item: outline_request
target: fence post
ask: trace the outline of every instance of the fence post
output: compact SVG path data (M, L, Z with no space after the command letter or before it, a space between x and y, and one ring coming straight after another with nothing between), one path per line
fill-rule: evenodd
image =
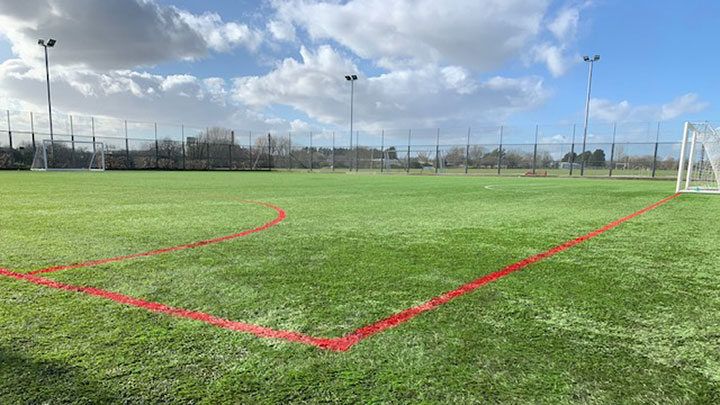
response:
M652 165L652 173L651 177L654 178L656 175L657 160L658 148L659 141L660 127L660 122L658 122L657 126L656 139L654 149L654 153Z
M206 170L211 170L210 155L210 138L209 127L206 127L206 139L207 137L206 144Z
M72 115L69 115L70 126L71 142L71 162L72 166L75 166L75 151L74 136L74 132L73 119Z
M614 164L614 157L615 147L616 133L617 123L614 123L613 128L613 138L611 148L610 160L609 177L612 177L613 168Z
M33 151L34 153L36 150L36 143L34 127L34 117L33 112L30 112L31 135L31 139L32 143Z
M440 131L439 127L438 129L437 127L436 144L436 148L435 167L435 174L437 174L439 169L440 162L439 151Z
M569 175L572 176L573 174L574 157L575 153L574 152L574 148L575 144L574 144L576 132L576 124L573 124L573 130L571 148L569 160L570 165L569 171Z
M536 161L537 157L538 139L538 135L539 127L536 123L535 137L534 146L533 156L532 169L532 173L536 175Z
M185 141L184 128L184 124L181 124L181 140L182 160L182 169L186 171L186 154Z
M356 131L355 136L356 136L355 143L355 171L358 172L359 170L359 131Z
M154 129L155 147L155 169L159 169L159 144L158 139L157 124L155 121L154 125Z
M468 174L469 158L470 141L471 129L472 128L468 127L467 138L466 148L465 155L465 164L464 171L466 175Z
M310 145L309 152L309 168L312 173L313 167L313 155L312 136L312 131L310 131L309 140L310 138L309 145Z
M497 170L497 174L500 175L501 174L501 170L503 143L503 138L504 126L500 126L500 135L498 153L498 157L497 166L498 164Z
M411 142L411 129L409 129L408 134L408 142L406 160L406 173L409 174L410 172L410 162Z
M292 143L291 132L288 132L289 145L288 158L288 170L291 171L292 169Z
M130 169L131 166L130 161L129 144L128 137L128 133L127 120L124 120L125 141L126 151L126 169Z
M9 162L12 167L13 159L13 145L12 134L11 125L10 114L9 110L6 110L7 116L8 137L9 141Z
M384 171L385 160L384 159L384 128L381 133L381 161L380 172L383 173Z
M233 156L233 149L235 140L234 139L234 130L231 130L230 136L231 134L231 136L229 148L229 170L233 170L234 165Z

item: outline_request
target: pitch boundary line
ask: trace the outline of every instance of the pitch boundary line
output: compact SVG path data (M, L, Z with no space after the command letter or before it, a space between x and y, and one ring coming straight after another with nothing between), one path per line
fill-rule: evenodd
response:
M148 301L93 287L66 284L29 274L18 273L0 267L0 275L52 288L98 296L128 305L174 316L201 321L219 327L240 332L251 333L259 337L282 339L287 341L301 343L335 351L347 351L356 344L365 339L406 322L418 315L436 308L458 297L469 293L487 284L572 247L597 236L621 224L661 205L681 195L677 193L625 217L610 223L596 230L535 255L509 265L500 270L477 279L429 300L422 304L405 310L373 323L362 327L342 337L336 338L325 338L312 336L290 331L277 330L261 326L218 318L207 313L172 307L160 303ZM286 217L281 208L265 203L259 203L273 208L280 213L276 219L251 231L256 232L274 225ZM239 233L228 237L211 240L204 244L214 243L243 235ZM106 259L105 262L127 260L122 258ZM152 251L145 255L163 253L158 251ZM181 248L203 246L191 244ZM141 257L142 254L126 257L128 258ZM81 264L87 266L93 264Z

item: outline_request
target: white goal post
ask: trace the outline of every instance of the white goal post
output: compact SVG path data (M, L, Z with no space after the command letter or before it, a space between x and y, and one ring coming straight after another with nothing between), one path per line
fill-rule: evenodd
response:
M46 139L36 148L34 159L30 170L39 171L105 171L105 146L103 142L68 140L54 140Z
M685 122L684 131L680 154L679 164L676 188L676 192L689 193L699 193L720 194L720 136L717 129L709 123L695 123Z

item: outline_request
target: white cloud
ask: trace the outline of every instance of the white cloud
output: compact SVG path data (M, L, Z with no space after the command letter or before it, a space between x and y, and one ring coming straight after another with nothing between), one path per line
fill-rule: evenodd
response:
M373 128L423 125L428 126L458 122L501 121L513 113L533 108L544 102L547 96L541 79L534 77L514 78L494 77L482 82L472 79L466 70L457 66L443 67L428 65L413 69L398 70L375 77L361 76L355 85L355 115L358 128ZM317 121L344 126L347 120L349 97L348 85L342 76L357 69L353 64L330 46L324 45L314 51L301 48L301 61L291 58L284 59L276 69L263 76L252 76L236 79L234 86L235 99L243 103L260 108L275 103L286 104L304 112Z
M152 65L166 60L194 59L206 56L210 50L224 52L241 45L251 50L256 50L262 40L261 34L245 25L232 22L225 24L217 14L205 14L198 16L176 8L156 4L148 0L29 0L25 1L0 1L0 32L10 40L14 53L27 63L40 64L43 56L41 47L37 45L37 39L53 37L58 40L57 51L51 51L51 58L54 66L62 65L106 70L132 68Z
M552 41L548 40L540 42L532 47L531 52L533 62L544 63L553 77L560 77L572 67L580 63L580 55L576 52L569 51L570 46L575 42L580 18L580 13L583 8L587 7L591 4L587 2L579 5L565 7L558 12L553 19L546 24L546 28L554 37Z
M273 3L277 11L277 20L292 22L305 29L314 41L333 40L348 48L360 57L376 60L384 67L432 64L451 65L460 65L482 70L490 70L501 66L520 52L538 35L549 0L490 0L486 1L468 0L439 1L433 0L398 0L394 1L378 0L352 0L346 3L324 3L308 0L293 0Z
M554 19L548 25L548 30L552 32L558 41L565 41L569 38L575 38L580 17L580 10L576 7L567 7L559 12Z
M626 100L616 103L610 100L604 99L591 99L591 116L607 122L620 122L669 120L680 117L686 114L699 112L705 109L710 104L700 100L698 94L694 93L687 93L669 102L658 105L633 105Z
M296 33L295 28L293 24L287 21L272 20L267 23L267 28L275 39L283 41L294 41L296 37Z
M127 70L123 70L101 73L85 70L61 70L54 75L52 85L54 106L58 104L64 113L110 116L135 120L167 122L180 122L198 125L226 125L238 128L287 129L291 125L283 120L268 118L259 113L250 111L231 101L224 80L220 78L207 78L202 80L190 75L175 75L165 76ZM21 59L11 59L0 64L0 102L7 106L17 106L27 110L43 111L46 107L45 79L42 70L26 65ZM20 104L16 100L24 100Z
M226 52L242 44L252 51L256 51L262 41L262 33L249 27L244 24L239 24L232 22L228 23L224 23L219 15L215 13L206 13L198 16L185 11L178 11L180 16L192 29L200 34L211 49L221 52Z

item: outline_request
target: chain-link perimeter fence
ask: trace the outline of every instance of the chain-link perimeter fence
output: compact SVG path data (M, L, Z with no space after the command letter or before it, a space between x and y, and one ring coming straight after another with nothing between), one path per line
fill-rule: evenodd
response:
M201 128L181 125L137 122L98 117L60 116L54 119L55 134L50 135L47 115L7 111L5 119L0 119L0 169L29 169L39 143L46 139L104 142L106 149L106 168L114 170L268 170L305 171L352 171L397 174L462 174L596 176L671 178L676 175L683 123L633 123L592 125L585 136L582 126L573 125L545 126L505 126L470 128L357 131L351 135L347 132L288 132L233 130L220 127Z

